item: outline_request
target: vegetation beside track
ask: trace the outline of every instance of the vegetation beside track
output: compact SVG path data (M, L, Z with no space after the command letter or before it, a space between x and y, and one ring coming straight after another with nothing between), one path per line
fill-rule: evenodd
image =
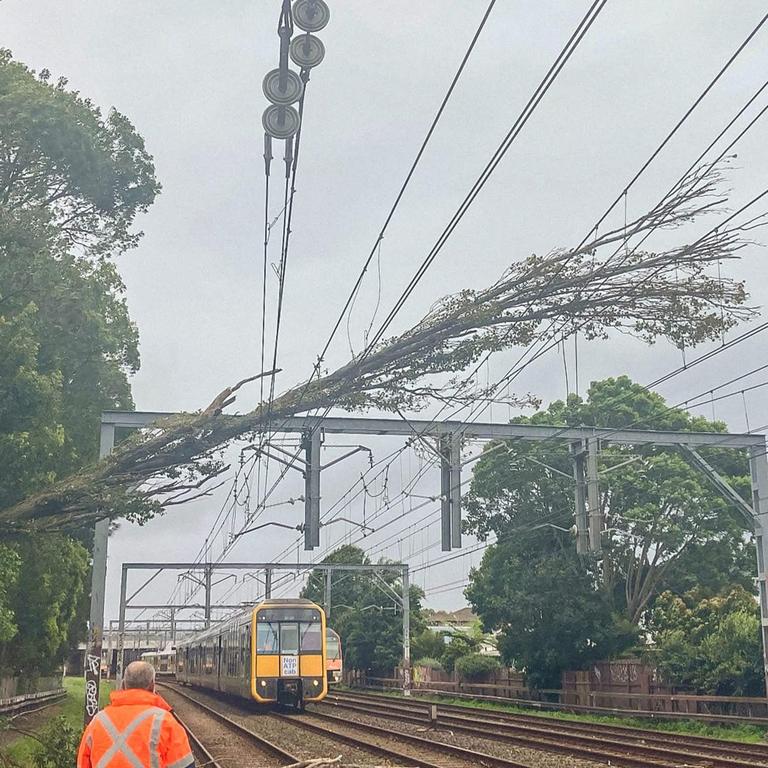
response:
M3 728L16 733L16 737L7 733L8 739L0 752L0 757L5 765L21 768L37 768L41 763L35 759L36 750L41 746L40 739L41 733L45 742L45 732L50 725L55 722L61 735L74 732L78 737L82 730L83 719L84 677L66 677L63 684L67 692L67 696L63 701L37 713L33 713L10 724L4 723ZM112 684L103 680L99 699L103 708L108 702ZM57 764L49 762L46 768L60 768ZM21 732L28 731L36 735L25 735ZM74 765L74 757L69 765Z
M764 743L768 732L762 726L745 724L721 725L688 720L662 720L634 717L625 717L557 711L544 711L496 702L448 696L426 696L418 695L410 700L431 703L457 705L483 710L504 712L560 720L616 726L624 726L656 731L709 737L747 743ZM376 695L402 699L402 693L391 691L377 691ZM360 689L339 688L339 692L361 693Z

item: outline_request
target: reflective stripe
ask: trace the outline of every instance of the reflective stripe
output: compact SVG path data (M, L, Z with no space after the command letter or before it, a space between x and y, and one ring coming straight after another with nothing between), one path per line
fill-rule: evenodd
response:
M191 752L190 753L170 764L165 768L185 768L190 765L194 764L194 758Z
M144 721L151 717L156 718L154 722L163 721L158 715L164 715L166 711L156 707L151 707L137 715L122 732L118 731L104 710L100 711L94 719L104 728L112 739L113 743L96 764L95 768L107 768L112 759L119 753L131 764L132 768L147 768L127 743L128 738Z
M150 768L160 768L160 762L159 745L160 733L164 715L160 715L156 714L153 721L151 729L149 750L150 752Z

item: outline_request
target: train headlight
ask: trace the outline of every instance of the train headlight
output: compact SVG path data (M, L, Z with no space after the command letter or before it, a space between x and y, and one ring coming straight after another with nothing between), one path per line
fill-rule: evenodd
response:
M266 681L261 679L260 684L262 687L266 687Z
M317 687L319 686L319 682L316 678L314 681L313 679L313 686Z

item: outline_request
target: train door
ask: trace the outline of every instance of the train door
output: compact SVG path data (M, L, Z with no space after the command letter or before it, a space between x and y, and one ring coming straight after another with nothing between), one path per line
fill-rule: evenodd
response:
M217 690L222 690L221 686L222 668L223 646L223 634L218 634L216 641L216 666L217 684L216 686Z

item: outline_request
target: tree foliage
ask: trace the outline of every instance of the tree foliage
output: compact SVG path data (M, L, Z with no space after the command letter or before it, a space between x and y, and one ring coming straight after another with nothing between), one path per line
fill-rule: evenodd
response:
M377 333L371 347L331 373L323 372L320 360L314 377L277 397L270 407L262 406L240 417L222 413L248 378L224 390L205 410L164 420L127 442L110 457L46 491L0 512L0 524L10 528L76 526L105 514L147 516L168 505L180 503L205 493L205 485L225 470L220 460L221 448L236 438L253 436L284 417L336 405L347 409L419 407L426 399L456 394L456 384L443 378L465 369L487 352L537 341L553 344L564 332L579 329L592 339L619 330L649 341L662 337L687 346L719 337L723 330L755 314L746 304L744 284L709 275L710 266L735 257L747 244L738 225L728 221L691 241L660 251L631 250L618 259L612 258L614 247L629 237L641 237L660 228L677 228L701 215L716 212L727 202L717 191L720 170L711 166L693 172L650 211L621 229L598 234L578 248L557 250L516 261L495 284L481 291L465 291L439 302L415 327L389 340Z
M471 489L466 499L467 529L484 540L496 535L498 543L489 548L466 593L487 628L502 629L500 649L507 660L527 670L533 682L555 686L561 669L582 668L594 660L610 656L634 645L640 623L656 596L665 588L684 592L698 572L711 592L733 583L749 584L753 566L744 556L749 550L746 526L742 518L680 453L651 446L603 446L600 455L600 504L604 515L603 556L599 564L576 556L574 539L568 530L573 523L573 485L568 447L560 440L490 446L475 467ZM591 384L586 402L575 396L519 421L532 424L583 425L686 431L724 431L725 426L667 406L662 397L631 382L626 376ZM706 458L748 498L747 458L741 452L710 448ZM705 565L699 559L712 555Z
M139 366L137 330L129 318L122 281L111 258L136 245L140 234L131 230L135 216L147 208L159 190L152 162L141 139L125 116L112 109L105 118L97 107L61 80L52 85L48 72L34 73L0 48L0 467L0 507L8 507L97 460L101 410L133 407L128 378ZM0 571L0 666L29 675L48 672L61 661L68 634L77 635L73 625L87 572L87 552L79 542L64 536L35 537L33 532L5 530ZM76 526L70 530L87 542Z
M652 658L667 680L679 685L692 687L703 694L757 696L764 695L764 680L760 631L760 614L758 605L752 595L741 587L735 587L729 591L707 598L699 588L678 596L668 591L659 596L650 615L649 626L654 644Z
M387 587L372 574L339 571L332 574L332 599L329 626L337 631L341 639L345 668L365 671L376 676L390 676L394 668L402 662L402 613L393 600L390 589L402 596L402 587L397 569L379 574ZM345 545L336 550L323 560L322 564L371 564L370 560L359 547ZM425 626L421 613L423 594L419 588L412 585L410 589L410 629L413 636L422 632ZM322 605L324 600L325 573L313 570L301 596Z
M471 653L461 657L456 660L455 669L461 678L468 681L473 681L484 680L492 673L498 670L500 666L498 659L494 657L485 655L478 653Z

